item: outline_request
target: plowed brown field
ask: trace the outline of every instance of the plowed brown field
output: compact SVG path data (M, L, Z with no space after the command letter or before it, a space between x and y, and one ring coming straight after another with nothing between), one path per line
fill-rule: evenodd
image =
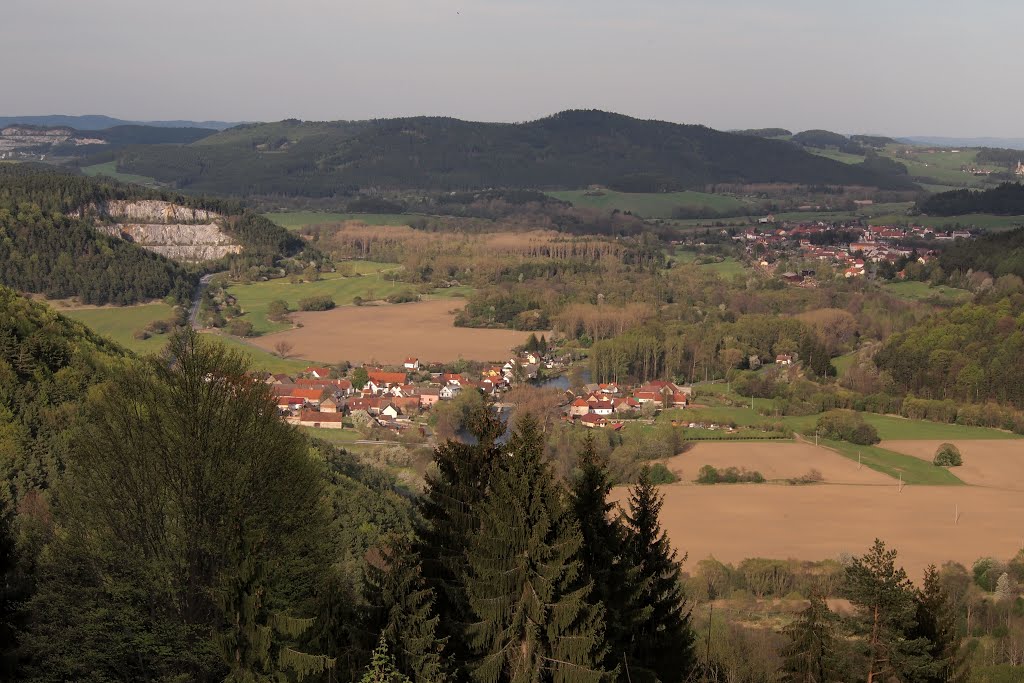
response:
M843 553L863 554L877 536L899 551L899 560L914 581L920 582L925 565L953 560L968 566L981 556L1012 557L1024 545L1024 497L1020 493L967 486L905 486L900 494L897 486L833 485L790 486L765 484L697 485L676 484L660 487L665 499L660 518L674 546L690 556L685 570L710 554L722 561L735 563L749 557L816 560L834 558ZM626 489L616 488L612 495L621 502L625 499ZM954 512L959 507L960 521L954 524Z
M963 465L949 469L966 484L1020 491L1024 491L1024 440L951 440L960 450L963 460ZM936 440L913 441L896 440L881 442L880 447L931 461L938 447L945 442Z
M871 484L889 485L894 483L891 477L865 467L859 468L857 464L829 450L816 447L810 444L789 442L699 442L684 453L667 460L664 464L684 482L691 482L697 477L699 469L705 465L711 465L719 469L732 466L758 471L768 480L779 480L799 477L814 469L820 472L825 482L836 483Z
M506 361L510 356L510 349L525 342L530 333L507 330L460 328L453 325L454 311L464 306L466 302L449 300L436 300L423 302L391 305L343 306L324 312L295 313L291 318L304 327L257 337L251 342L271 352L281 339L293 344L292 354L297 357L332 363L343 361L400 364L408 357L417 357L422 362L446 362L460 359L483 361Z

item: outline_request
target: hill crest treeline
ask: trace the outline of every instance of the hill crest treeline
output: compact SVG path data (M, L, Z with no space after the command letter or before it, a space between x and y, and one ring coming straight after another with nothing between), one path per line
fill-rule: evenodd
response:
M702 126L643 120L606 112L573 110L525 123L481 123L432 116L352 122L306 123L295 121L240 126L186 146L130 147L118 156L118 169L151 177L191 191L239 195L327 197L360 189L423 189L448 191L500 187L545 189L585 187L596 183L624 191L651 192L703 187L711 183L771 182L822 185L859 185L895 189L914 189L907 179L894 178L862 166L843 164L809 153L788 142L722 132Z

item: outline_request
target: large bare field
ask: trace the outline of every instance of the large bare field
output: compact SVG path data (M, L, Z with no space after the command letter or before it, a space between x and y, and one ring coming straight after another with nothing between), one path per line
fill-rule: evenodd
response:
M282 338L293 345L292 355L332 363L342 361L400 364L408 357L413 356L424 362L448 362L460 359L483 361L503 361L509 358L511 348L524 343L530 333L507 330L459 328L453 326L454 311L464 306L464 302L452 300L435 300L406 304L363 306L341 306L330 311L292 314L292 319L304 327L258 337L252 340L258 346L271 351Z
M975 487L904 486L901 493L895 483L889 486L841 485L784 486L763 484L698 486L677 484L660 487L665 499L660 518L675 548L690 555L684 569L692 569L698 561L711 555L722 561L735 563L749 557L812 560L835 558L844 553L863 554L877 536L899 551L899 560L914 581L920 582L925 566L952 560L969 567L978 557L991 556L1006 559L1014 556L1024 543L1024 497L1020 493ZM612 495L620 502L626 498L626 489L616 488ZM960 513L959 523L953 524L956 505Z
M804 443L784 442L738 442L699 442L685 452L665 461L666 466L684 482L691 482L696 479L700 468L705 465L711 465L719 469L732 466L758 471L768 480L779 480L799 477L814 469L820 472L825 482L886 485L894 483L891 477L866 467L858 467L858 463L846 459L832 451Z
M959 449L963 458L963 465L950 469L956 476L969 485L988 487L1018 491L1024 491L1024 440L951 440ZM944 442L937 440L900 440L896 441L882 441L880 447L929 461L933 459L936 450Z

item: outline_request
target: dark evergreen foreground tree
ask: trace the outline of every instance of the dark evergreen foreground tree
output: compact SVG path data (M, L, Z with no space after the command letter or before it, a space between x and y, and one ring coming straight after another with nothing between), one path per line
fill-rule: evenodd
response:
M238 605L261 597L269 611L283 618L303 615L309 605L318 578L326 573L326 524L320 503L321 479L302 436L279 419L267 386L251 380L243 357L190 331L172 338L167 356L130 364L116 371L112 383L90 396L82 428L75 438L64 486L57 487L56 538L43 558L38 591L31 605L35 620L28 641L39 680L167 680L222 681L237 661L224 661L214 635L228 622L250 629L263 625L259 617L237 620ZM237 553L238 529L244 527L249 550ZM219 594L234 589L235 598Z
M438 636L446 641L449 653L457 664L462 665L470 656L464 630L472 618L464 584L468 569L467 550L479 527L479 506L485 495L494 465L500 457L500 447L495 443L505 430L504 424L494 416L488 408L482 408L472 415L468 427L476 442L472 445L454 441L447 442L436 448L434 458L438 473L426 475L427 489L418 503L422 521L418 528L415 549L422 562L423 577L434 593L437 614L441 615Z
M635 621L632 628L632 638L626 660L632 680L639 680L638 675L654 676L663 683L670 683L685 680L694 665L693 643L694 639L680 579L680 563L667 535L660 526L659 516L663 501L649 477L649 470L645 468L629 497L629 508L625 516L625 539L624 562L636 570L635 579L637 588Z
M611 482L606 463L596 452L592 433L588 432L580 455L579 474L572 488L572 503L580 528L583 541L580 556L587 576L593 583L592 601L604 604L606 616L606 639L609 646L604 664L607 670L619 669L625 679L624 654L630 655L634 624L640 607L638 591L638 567L628 566L624 557L624 529L616 505L608 500L611 489Z
M11 519L4 504L0 500L0 680L12 680L15 672L19 605L17 604L18 590L16 543L11 528Z
M948 595L940 580L938 571L934 565L930 565L925 572L923 584L916 596L916 625L911 634L911 638L925 638L929 643L927 650L935 665L930 673L918 679L924 683L940 683L965 681L969 679L969 670L961 654L961 639L957 630L956 621Z
M822 596L811 594L809 605L801 614L799 619L784 630L788 641L780 653L784 659L784 680L788 683L826 683L843 681L846 675L842 662L837 654L839 643L837 635L837 617L830 611Z
M845 589L848 598L858 610L854 624L856 634L863 637L867 658L866 680L870 683L895 678L902 680L927 680L941 669L929 653L930 644L926 637L915 637L917 606L914 589L904 570L896 565L897 551L887 549L881 540L876 539L871 549L862 557L854 558L845 573Z
M472 677L481 683L548 681L572 683L604 680L601 664L605 655L603 609L590 602L591 585L586 581L579 555L583 539L565 497L542 458L543 440L537 421L528 414L521 421L492 477L489 494L480 505L480 529L469 552L470 572L467 582L469 603L478 620L468 628L470 643L480 658L472 665Z
M396 669L416 681L443 683L450 678L443 655L444 643L437 636L439 618L433 612L434 594L422 578L419 562L407 540L395 537L384 550L379 567L372 563L367 567L366 594L371 606L368 629L372 633L378 634L381 640L395 656Z

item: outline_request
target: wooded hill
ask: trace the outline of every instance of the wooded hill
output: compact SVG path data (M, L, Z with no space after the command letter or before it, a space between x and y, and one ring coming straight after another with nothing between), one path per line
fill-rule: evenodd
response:
M243 253L226 259L234 264L270 266L279 258L297 256L307 249L304 241L254 212L245 211L238 202L175 195L121 183L105 178L87 178L35 164L0 164L0 284L53 298L79 297L86 304L129 304L170 295L182 302L190 297L197 275L176 262L144 250L133 243L104 235L93 228L92 220L71 217L71 212L110 200L161 200L216 211L229 217L223 229L243 246Z
M717 131L705 127L636 119L606 112L573 110L521 124L467 122L455 119L422 117L351 122L309 123L294 121L240 126L185 146L131 146L118 155L118 170L148 176L190 191L237 195L331 197L361 188L451 190L502 187L543 189L578 188L597 183L625 191L647 192L701 187L710 183L776 182L821 185L859 185L893 189L914 189L908 178L895 178L860 165L846 165L811 154L787 142Z
M917 208L924 213L937 216L951 216L975 213L984 213L998 215L1024 215L1024 185L1017 183L1005 183L991 189L982 191L975 191L964 189L935 194L920 202Z

